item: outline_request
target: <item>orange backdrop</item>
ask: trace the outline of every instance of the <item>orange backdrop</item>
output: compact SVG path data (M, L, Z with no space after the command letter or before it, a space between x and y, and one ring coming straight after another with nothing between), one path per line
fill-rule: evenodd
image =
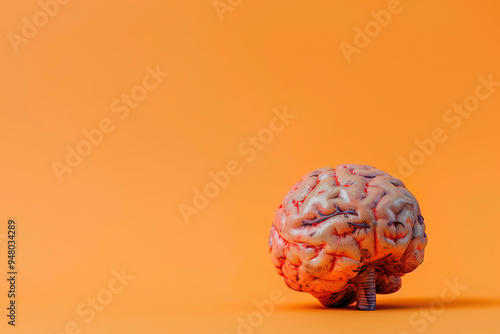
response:
M18 224L16 327L7 325L7 285L4 277L0 286L1 331L23 333L304 333L358 332L383 333L499 332L498 237L500 229L496 213L500 180L497 176L500 114L500 6L494 2L407 0L373 1L364 3L326 0L306 2L220 0L188 1L105 1L31 0L5 4L0 14L1 48L0 108L1 156L0 246L2 277L7 276L7 220L12 217ZM353 309L326 310L313 297L289 290L273 269L267 248L269 230L274 211L292 185L310 170L343 163L363 163L399 175L421 204L429 239L425 261L416 271L404 277L402 290L391 296L378 296L378 311L361 313Z

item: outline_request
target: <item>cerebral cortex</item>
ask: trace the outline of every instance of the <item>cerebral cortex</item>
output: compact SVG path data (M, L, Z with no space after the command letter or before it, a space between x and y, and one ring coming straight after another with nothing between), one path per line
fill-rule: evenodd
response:
M409 192L401 181L385 172L367 165L345 164L332 168L328 167L319 169L307 174L292 187L276 211L270 232L269 247L273 264L288 286L295 290L310 293L326 306L344 306L356 301L355 286L356 276L368 266L375 268L376 293L391 293L400 289L403 275L412 271L422 263L427 239L424 222L417 199Z

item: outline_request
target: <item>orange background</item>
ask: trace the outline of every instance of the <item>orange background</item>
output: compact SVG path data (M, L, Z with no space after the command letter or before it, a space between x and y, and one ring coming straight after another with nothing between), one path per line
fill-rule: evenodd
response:
M498 165L500 86L455 131L443 118L445 111L474 93L480 75L500 82L500 6L494 2L401 0L401 11L348 62L339 45L343 42L354 45L355 27L362 29L373 19L371 12L388 8L388 0L362 3L341 1L243 1L219 17L211 1L70 1L15 53L7 35L12 32L20 35L24 16L30 20L41 7L35 0L5 4L0 14L1 47L0 122L1 233L6 233L7 219L13 216L19 224L18 253L18 326L11 329L2 310L0 331L24 333L63 333L66 323L75 321L84 333L240 333L238 317L245 319L277 288L287 298L252 331L256 333L349 333L442 333L499 332L498 238L500 227L497 216L499 179L496 169ZM428 139L435 128L442 128L447 137L404 182L421 204L429 239L425 261L416 271L404 277L402 290L390 296L378 296L379 311L324 310L313 297L289 290L273 269L267 248L269 230L274 211L293 184L312 169L344 163L364 163L398 174L401 156L407 159L418 148L414 141ZM209 173L220 171L233 159L241 165L241 172L187 224L179 209L180 203L191 204L194 188L201 189L211 180ZM67 145L73 148L85 138L81 131L96 129L103 118L111 119L116 128L59 183L52 162L64 163ZM113 268L136 277L88 324L75 311L78 305L107 287ZM158 66L169 75L122 121L109 105L143 81L147 68ZM238 152L238 146L270 125L274 107L297 116L251 161ZM468 289L423 326L410 323L447 287L444 282L456 279ZM6 272L5 238L1 242L1 271ZM7 286L2 278L0 304L5 310Z

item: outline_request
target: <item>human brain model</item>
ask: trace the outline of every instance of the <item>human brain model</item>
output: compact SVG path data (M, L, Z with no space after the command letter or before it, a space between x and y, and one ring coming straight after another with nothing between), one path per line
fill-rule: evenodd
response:
M345 307L357 301L356 307L361 310L375 310L376 294L388 294L398 291L402 284L401 277L417 268L422 263L427 240L424 221L417 201L400 180L382 171L367 165L345 164L334 168L322 168L307 174L290 190L276 211L270 233L269 246L273 264L290 288L311 294L327 307Z

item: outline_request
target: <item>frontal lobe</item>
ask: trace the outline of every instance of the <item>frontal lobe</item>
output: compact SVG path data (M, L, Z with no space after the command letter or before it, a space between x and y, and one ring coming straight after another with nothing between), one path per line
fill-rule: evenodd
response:
M310 293L319 298L332 298L332 292L342 292L343 301L352 299L346 289L351 285L351 281L366 264L377 266L378 284L381 292L394 290L402 275L407 272L414 270L423 259L423 250L426 243L425 228L417 201L399 180L382 171L366 165L347 164L332 168L322 168L307 174L293 186L276 211L270 234L270 248L272 260L277 270L284 278L287 285L293 289ZM340 298L340 294L333 298Z

